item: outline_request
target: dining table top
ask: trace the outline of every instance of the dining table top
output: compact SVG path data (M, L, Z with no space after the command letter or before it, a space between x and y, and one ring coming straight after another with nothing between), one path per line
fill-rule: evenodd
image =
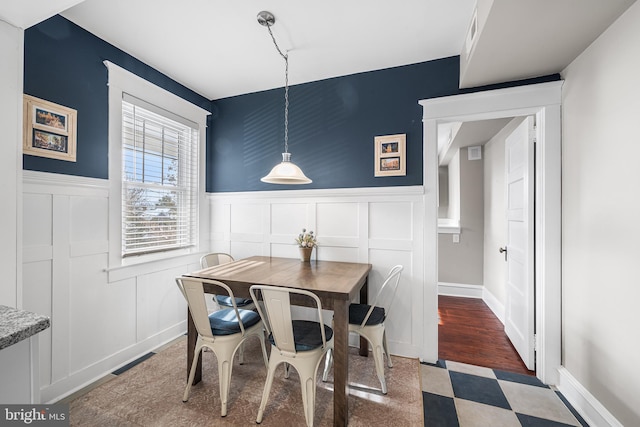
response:
M304 262L294 258L285 258L262 256L254 256L211 267L192 272L186 275L193 277L218 280L228 284L235 283L255 284L288 287L308 290L320 296L335 299L351 300L358 294L372 267L372 264L314 260Z

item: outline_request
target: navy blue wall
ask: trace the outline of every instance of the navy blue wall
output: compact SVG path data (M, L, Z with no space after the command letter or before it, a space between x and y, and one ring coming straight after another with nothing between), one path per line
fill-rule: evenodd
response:
M209 111L211 107L210 101L172 80L166 76L60 16L57 15L26 30L24 41L24 93L72 108L77 110L77 162L70 162L27 155L23 156L23 169L107 179L108 175L108 72L102 61L108 60L149 81Z
M108 179L108 76L103 61L108 60L212 113L208 120L206 189L210 192L251 191L255 190L422 185L422 110L417 100L469 92L560 79L559 75L464 90L458 90L459 60L458 56L411 65L357 74L292 86L290 91L289 148L293 159L314 182L304 186L286 186L265 184L259 181L282 158L284 125L282 88L218 100L212 102L58 15L25 30L24 93L76 109L78 113L77 144L77 159L76 163L27 155L23 156L24 169ZM374 178L374 136L407 133L407 176Z
M214 101L209 129L206 184L208 192L254 191L311 188L350 188L384 186L422 185L423 174L422 165L422 109L417 102L423 99L551 81L561 79L558 74L525 80L467 89L458 89L459 56L297 85L290 88L289 136L289 149L293 161L314 181L311 185L295 186L266 184L259 181L281 159L284 143L284 92L282 88L223 99ZM407 175L402 177L374 177L374 136L399 133L407 134Z
M335 78L292 86L290 90L289 133L289 150L292 154L292 160L313 180L312 184L301 186L286 186L261 183L260 179L280 160L284 145L284 92L282 88L223 99L215 101L207 157L207 192L220 192L284 189L370 187L422 184L422 110L417 100L458 94L459 60L457 56L428 62ZM407 134L407 175L402 177L374 177L374 136L399 133Z

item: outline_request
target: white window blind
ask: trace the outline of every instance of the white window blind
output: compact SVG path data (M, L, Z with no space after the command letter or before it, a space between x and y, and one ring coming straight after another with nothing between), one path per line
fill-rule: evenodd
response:
M198 180L198 125L187 120L123 93L122 111L122 257L184 248L194 246L197 240Z

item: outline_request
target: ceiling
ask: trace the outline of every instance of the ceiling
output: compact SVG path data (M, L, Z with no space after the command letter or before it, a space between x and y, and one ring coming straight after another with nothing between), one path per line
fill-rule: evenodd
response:
M269 10L277 17L273 32L281 48L289 51L290 83L294 84L426 61L460 54L463 49L467 32L476 4L476 0L366 0L307 2L287 0L183 0L23 0L3 1L0 7L0 19L24 29L58 13L207 98L216 99L284 86L284 62L277 52L266 29L256 22L258 11ZM473 50L462 68L461 85L467 87L558 73L636 0L477 0L485 15Z
M480 8L478 13L479 27L479 35L470 55L468 63L461 66L460 86L465 88L548 75L560 72L568 65L623 13L635 0L478 0L479 9L482 5L489 3L490 7L483 23L480 18L483 14Z
M289 84L295 84L457 55L461 48L474 5L474 0L402 0L395 2L384 0L325 0L316 2L284 0L190 0L179 2L172 0L87 0L61 14L67 18L188 87L210 99L215 99L284 86L284 62L276 50L266 28L258 24L256 17L261 10L271 11L277 18L272 30L281 49L289 52Z
M460 122L452 122L439 124L438 129L438 142L439 166L448 165L455 154L460 148L484 145L509 123L514 118L508 117L509 118L492 119L488 120Z

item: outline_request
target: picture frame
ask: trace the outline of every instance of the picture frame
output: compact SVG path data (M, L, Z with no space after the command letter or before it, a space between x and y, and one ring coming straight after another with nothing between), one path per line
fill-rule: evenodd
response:
M23 154L74 162L76 161L76 134L77 114L76 110L25 94L23 98Z
M374 137L375 167L375 177L392 176L406 176L406 134L397 134L393 135L379 136Z

